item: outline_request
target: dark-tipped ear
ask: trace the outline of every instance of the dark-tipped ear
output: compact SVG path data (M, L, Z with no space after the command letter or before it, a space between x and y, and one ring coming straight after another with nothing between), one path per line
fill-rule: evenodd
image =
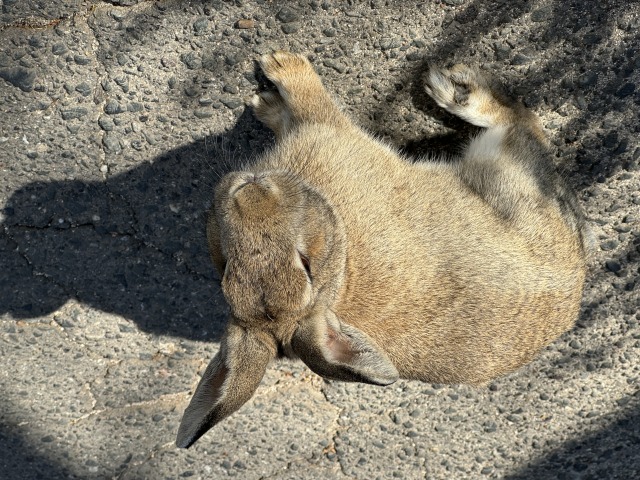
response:
M333 312L329 310L309 317L302 322L294 334L291 343L293 351L317 374L329 379L360 382L381 385L388 385L398 380L400 374L387 356L368 335L356 328L340 322Z
M208 366L182 418L177 437L176 445L181 448L188 448L218 422L238 409L251 398L263 377L267 366L276 353L275 345L267 339L259 337L260 332L253 332L234 324L230 323L222 340L219 351Z

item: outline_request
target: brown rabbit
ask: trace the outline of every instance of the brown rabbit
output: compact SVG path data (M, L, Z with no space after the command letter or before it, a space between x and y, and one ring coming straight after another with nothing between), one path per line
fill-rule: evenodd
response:
M206 370L183 417L176 444L187 448L210 428L253 396L269 362L278 355L297 356L324 378L388 385L401 378L431 382L480 384L511 371L531 360L539 350L572 326L578 313L585 274L584 220L574 197L555 170L545 137L535 115L507 99L477 71L461 64L449 69L434 68L425 76L426 91L441 107L486 130L471 140L458 162L413 162L358 128L337 108L306 57L280 51L260 58L261 68L278 90L262 92L252 99L257 117L276 133L277 145L252 166L225 176L216 188L207 231L211 257L222 275L222 289L230 307L229 323L219 351Z

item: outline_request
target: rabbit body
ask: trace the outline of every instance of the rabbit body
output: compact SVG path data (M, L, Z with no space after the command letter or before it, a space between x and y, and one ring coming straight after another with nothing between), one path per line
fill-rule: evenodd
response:
M556 172L536 116L506 98L479 72L461 65L448 69L432 69L425 78L425 90L445 109L486 130L470 141L460 158L453 161L412 161L357 127L337 108L305 57L282 52L261 58L262 69L278 90L259 93L252 102L257 116L277 134L277 144L256 162L224 178L219 185L207 229L211 256L223 276L222 287L231 308L230 326L219 353L208 368L183 419L178 444L185 447L254 393L269 360L279 353L296 354L316 372L328 378L389 384L399 377L441 383L482 383L516 369L531 360L538 351L572 326L579 311L585 273L586 227L574 196Z

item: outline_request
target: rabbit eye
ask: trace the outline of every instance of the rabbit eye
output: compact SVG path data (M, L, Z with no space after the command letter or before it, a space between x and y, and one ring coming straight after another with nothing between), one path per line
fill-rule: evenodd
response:
M299 252L298 252L301 262L306 271L308 276L311 278L311 271L310 262L309 258L305 255Z

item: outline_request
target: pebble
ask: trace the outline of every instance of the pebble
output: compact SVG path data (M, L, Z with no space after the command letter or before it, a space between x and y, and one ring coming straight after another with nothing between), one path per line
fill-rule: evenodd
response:
M288 23L295 22L301 18L297 11L289 7L285 6L277 13L276 18L283 23Z
M635 90L635 84L631 83L626 83L617 91L616 91L615 95L620 98L624 98L633 94Z
M117 154L121 152L122 148L119 140L116 135L110 133L106 133L103 138L103 146L106 153L110 153Z
M511 64L516 66L525 65L529 63L530 63L531 59L525 55L521 53L517 53L511 61Z
M127 111L132 112L139 112L143 110L145 106L141 103L137 102L132 102L127 105Z
M126 112L127 108L115 100L109 100L105 106L104 109L105 113L109 114L110 115L114 115Z
M190 53L182 54L180 57L181 60L189 69L194 70L198 69L202 67L202 60L198 57L196 53L192 52L188 52Z
M509 58L511 54L511 48L507 43L496 42L494 45L495 56L497 60L502 61L500 60L505 60Z
M195 36L200 36L205 34L208 28L209 22L208 18L203 17L198 19L193 23L194 32Z
M400 39L396 37L385 37L380 40L380 46L381 50L385 51L398 48L402 45L402 43Z
M532 12L530 18L532 22L543 22L551 18L553 14L553 7L550 5L535 10Z
M29 92L33 90L36 75L33 71L18 67L8 68L0 69L0 77L25 92Z
M88 96L92 93L92 89L90 85L87 82L83 82L81 83L75 87L75 91L79 92L80 94L84 96Z
M600 244L600 248L604 251L609 251L615 249L619 244L620 243L616 240L609 240L605 241Z
M66 53L68 50L67 46L63 43L57 43L52 46L52 53L55 55L60 55Z
M61 115L63 120L67 120L76 119L83 117L88 113L87 109L82 107L78 107L74 108L61 110Z
M596 85L598 78L598 74L593 71L588 71L578 77L577 82L578 85L583 88L591 87Z
M230 53L225 56L225 63L230 66L236 65L242 61L244 57L243 56L240 52L236 52L234 53Z
M107 116L103 115L101 115L98 119L98 123L101 129L105 131L111 131L114 129L115 125L113 119Z
M607 260L605 263L606 269L614 273L619 272L622 268L621 264L618 262L614 260Z
M243 105L243 101L239 99L235 98L230 98L232 99L220 99L220 100L226 107L230 109L234 109L239 107Z
M283 24L281 28L284 33L286 34L290 34L298 32L301 28L302 27L301 23L297 22L293 22L291 23L287 23Z
M92 60L88 57L84 55L82 55L76 54L78 55L74 55L74 60L76 64L81 65L86 65L90 63L91 61Z
M325 59L323 63L324 65L333 69L340 73L344 73L347 69L346 65L338 61L331 59Z
M194 110L194 115L198 118L204 119L205 118L209 118L213 116L213 112L211 110L202 108L203 109L198 109Z

